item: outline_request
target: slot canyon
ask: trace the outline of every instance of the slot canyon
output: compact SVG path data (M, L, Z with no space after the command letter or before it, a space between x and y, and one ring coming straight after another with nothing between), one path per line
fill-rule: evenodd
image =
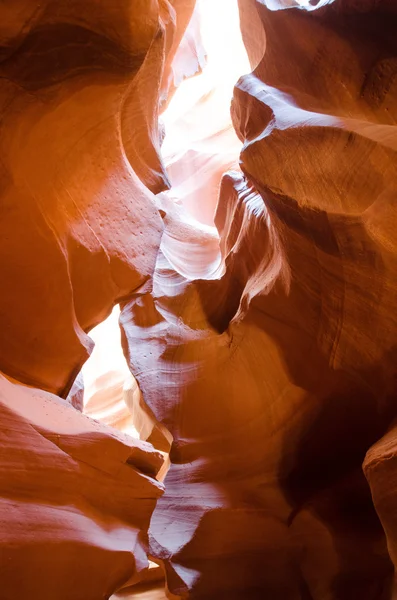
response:
M0 0L0 538L0 600L397 600L397 0Z

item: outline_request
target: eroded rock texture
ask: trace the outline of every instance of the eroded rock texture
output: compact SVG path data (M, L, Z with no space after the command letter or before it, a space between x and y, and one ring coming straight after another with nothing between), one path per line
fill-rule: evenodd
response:
M240 0L241 28L253 71L236 82L231 112L234 128L242 143L240 166L222 178L213 229L214 174L235 163L229 152L237 141L229 127L204 131L193 153L185 150L167 160L177 191L165 192L170 183L160 152L163 133L158 117L179 82L202 69L204 61L193 0L84 0L20 0L0 6L0 111L1 255L0 346L2 432L0 596L5 599L100 600L135 579L147 568L147 552L165 566L169 595L197 600L390 600L396 553L395 499L396 217L397 12L393 0L299 0ZM91 415L125 401L120 411L109 412L108 424L128 428L130 413L141 437L154 444L136 441L82 415L80 382L67 395L92 345L86 333L120 301L123 345L134 380L100 391ZM170 453L171 466L163 487L155 480L165 476L162 453ZM201 194L211 190L211 199L197 206ZM210 150L212 138L219 143L219 156ZM157 500L150 528L150 550L146 541L150 517Z
M3 286L0 304L0 326L1 330L0 365L3 371L20 380L56 393L66 394L92 346L85 333L107 315L115 302L150 279L160 240L161 220L153 204L150 190L157 192L167 187L168 183L160 155L160 134L158 124L159 99L171 85L170 64L194 8L194 0L108 2L104 0L25 2L3 2L0 11L0 120L1 124L0 173L2 209L1 228L1 279L8 284ZM179 77L192 70L191 57L186 65L180 60Z
M163 487L155 480L164 458L148 443L140 443L82 415L82 386L77 381L68 398L73 407L58 396L66 397L93 345L86 332L106 317L117 300L150 283L163 227L152 193L165 189L169 185L160 154L159 103L171 88L170 63L194 8L194 1L133 1L7 0L0 5L0 282L0 370L14 382L1 378L1 507L0 596L6 600L21 598L84 600L107 598L128 580L139 578L147 566L147 531L152 510ZM184 76L183 60L179 68L179 78Z
M135 440L86 417L60 398L46 392L12 383L2 376L0 396L1 423L0 514L2 537L0 553L2 597L6 600L21 598L42 598L46 600L95 600L106 597L131 579L137 579L147 568L147 530L156 499L162 494L162 486L155 479L164 459L150 444Z
M362 466L367 449L381 437L395 414L396 266L395 228L396 158L396 15L391 2L322 2L303 8L294 2L241 0L242 30L254 71L237 82L232 107L235 128L244 143L241 159L243 173L231 172L223 178L216 216L222 262L212 233L190 227L184 216L161 200L165 229L156 263L153 292L133 296L124 306L121 316L129 362L152 413L172 433L171 468L165 480L166 491L155 510L151 527L152 553L164 561L169 590L184 597L211 600L222 598L377 600L390 598L393 568ZM373 483L376 503L393 549L393 516L376 496L382 493L379 481ZM196 280L187 275L194 264Z

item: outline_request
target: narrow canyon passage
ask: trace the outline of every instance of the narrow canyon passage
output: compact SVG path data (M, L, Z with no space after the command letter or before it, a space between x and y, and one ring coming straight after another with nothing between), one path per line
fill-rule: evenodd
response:
M172 188L159 195L163 202L177 204L185 222L193 230L197 229L196 237L199 243L203 231L213 239L213 253L216 257L207 263L209 255L196 253L202 261L198 275L219 272L220 255L218 237L214 219L222 175L230 168L239 170L238 161L242 145L235 132L231 121L230 108L234 85L240 75L250 70L247 54L241 36L237 0L197 0L192 18L182 41L179 61L183 60L183 49L194 42L198 47L200 72L180 83L165 111L161 113L160 120L165 134L161 150ZM123 354L118 323L119 311L117 305L109 317L90 332L95 346L69 396L84 395L84 413L89 416L132 436L139 438L137 404L143 402L137 383L129 370ZM170 246L168 254L175 253L174 268L191 279L196 278L196 265L188 261L182 265L187 253L193 251L183 228L178 234L178 238L169 236L163 241ZM139 591L140 586L134 586L113 598L165 598L164 586L155 582L164 575L160 574L154 577L153 587L149 584ZM155 570L155 563L150 564Z
M175 203L181 210L185 220L191 228L198 228L198 237L203 231L212 237L215 260L210 261L209 270L216 273L221 259L217 246L218 233L215 227L214 220L221 179L227 169L239 170L238 162L242 145L233 128L230 111L234 85L240 76L250 70L247 54L242 41L237 0L198 0L176 57L173 78L178 86L168 106L160 115L160 121L165 133L161 148L162 156L170 178L171 188L159 195L167 202ZM120 390L132 377L122 352L118 323L119 311L117 305L109 317L89 333L95 344L94 350L82 368L85 413L134 436L133 423L120 404ZM180 257L173 265L178 271L178 266L189 279L194 279L196 274L191 264L182 265L191 246L184 248L185 230L173 244ZM193 61L192 76L178 82L178 63L190 59L188 51L193 52L198 64ZM114 417L107 413L99 391L109 389L108 400L114 394ZM78 383L72 393L79 392ZM206 255L202 254L200 258L206 261ZM202 268L203 272L207 266L204 262Z
M0 4L0 468L0 600L165 600L393 600L396 594L397 534L397 375L396 371L397 229L397 3L393 0L6 0Z

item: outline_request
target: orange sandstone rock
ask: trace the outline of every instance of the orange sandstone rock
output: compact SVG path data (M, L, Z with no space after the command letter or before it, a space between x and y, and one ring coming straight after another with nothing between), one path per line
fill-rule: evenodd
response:
M1 575L1 597L5 600L20 598L41 598L45 600L95 600L109 596L129 580L134 581L147 569L147 530L151 514L157 499L162 493L162 486L155 477L163 462L162 456L147 443L141 442L92 420L78 412L65 401L49 393L10 382L2 376L0 382L0 402L1 422L0 515L2 538L0 553Z
M169 595L196 600L390 600L396 549L394 495L396 295L396 98L397 14L393 0L239 0L242 32L253 70L236 83L231 113L241 143L240 167L223 176L215 217L216 230L211 226L215 173L230 158L183 151L192 162L186 172L177 156L167 161L177 186L175 204L160 152L162 132L157 119L177 81L201 66L199 43L191 20L192 53L182 57L183 33L195 9L192 0L117 2L98 0L31 3L23 0L0 7L0 175L3 214L0 235L1 278L6 282L0 298L0 366L6 374L34 388L1 379L3 465L0 469L2 536L0 583L4 600L25 597L72 600L106 598L146 569L149 519L158 498L150 527L150 554L164 565ZM125 397L140 435L171 455L162 498L163 456L146 442L139 442L87 418L51 392L66 396L91 347L87 333L119 300L122 306L123 347L137 385L98 392L104 408ZM204 190L212 191L205 211L189 211L204 221L200 224L183 208L183 196L194 205ZM125 405L108 422L125 427ZM208 161L202 181L188 181ZM211 136L202 136L206 153Z
M215 220L220 236L218 251L207 231L187 229L185 219L172 208L161 205L165 228L155 269L153 291L135 294L123 306L122 319L130 365L152 414L173 436L165 493L155 509L151 525L151 552L164 562L170 592L194 599L350 599L380 600L391 597L392 562L361 466L368 448L382 436L395 412L396 262L394 197L397 183L394 64L396 59L395 14L386 3L322 2L304 7L295 2L240 0L243 33L254 71L237 82L232 109L235 128L244 144L240 159L243 172L224 176ZM198 276L189 278L192 263ZM252 14L258 19L250 30Z
M161 233L161 222L148 187L163 177L156 149L156 129L148 131L156 120L158 95L150 102L146 96L147 89L155 89L164 55L164 31L157 3L146 0L130 3L91 0L82 6L80 2L47 2L31 10L25 2L11 22L13 38L6 38L0 69L1 161L0 173L2 201L0 256L3 287L0 303L0 327L2 332L0 363L2 370L19 380L65 395L92 347L86 332L106 316L116 301L132 292L151 277ZM157 59L158 71L147 69L147 63ZM8 6L0 9L6 16L12 11ZM136 142L140 145L138 158L134 150Z

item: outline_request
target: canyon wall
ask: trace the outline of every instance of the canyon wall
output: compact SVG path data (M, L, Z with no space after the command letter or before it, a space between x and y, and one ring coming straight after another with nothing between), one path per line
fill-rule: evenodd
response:
M171 468L165 480L166 493L157 503L151 526L151 552L164 562L170 592L196 599L240 598L370 600L390 598L393 569L384 534L361 466L367 451L381 437L395 417L396 265L395 229L396 155L396 14L391 3L322 2L304 7L295 2L240 0L242 31L253 70L237 82L232 103L233 125L244 145L240 158L241 172L231 172L223 177L215 220L220 238L221 261L217 264L217 250L210 233L189 227L186 218L159 198L165 227L156 264L153 291L133 297L123 307L121 319L129 362L151 411L172 433ZM393 477L394 451L385 452L386 445L370 452L366 471L394 558L394 486L383 501L386 481Z
M50 600L96 600L109 597L115 590L144 576L148 568L147 549L147 532L151 515L157 499L163 493L163 487L155 478L163 463L163 456L149 444L131 438L83 415L59 397L44 391L20 385L0 377L0 407L2 427L0 437L1 457L0 466L0 519L2 535L0 554L1 599L8 600L23 598Z
M147 534L151 513L163 487L155 480L165 459L150 444L132 439L83 415L64 400L94 344L86 333L109 314L115 303L143 285L150 286L163 226L152 196L169 185L160 154L161 131L158 125L159 97L166 98L172 82L171 63L194 8L194 0L157 1L55 0L8 0L0 5L0 278L0 369L6 376L1 378L1 508L0 595L2 599L95 600L108 597L118 588L143 576L148 567ZM77 409L82 410L82 384L77 381L68 399ZM180 60L178 78L192 71L192 58L188 64Z
M206 139L204 158L195 150L204 179L191 184L192 169L168 157L178 189L175 199L160 151L164 132L158 119L179 84L204 66L194 0L84 0L20 0L0 6L0 130L1 236L0 358L2 426L0 596L5 600L26 597L54 600L99 600L144 576L149 556L164 565L168 595L174 598L246 600L391 600L394 566L397 562L396 495L396 214L397 12L394 0L239 0L242 36L252 68L236 82L231 108L234 129L242 144L239 165L221 177L214 226L210 227L210 203L199 197L214 184L222 158ZM123 389L117 380L114 395L107 382L87 410L93 416L124 398L143 442L110 428L132 425L124 405L101 424L81 413L81 382L72 384L92 349L89 329L106 318L115 304L120 302L123 348L134 380ZM193 188L189 215L179 196ZM164 455L169 453L170 468L165 478Z

